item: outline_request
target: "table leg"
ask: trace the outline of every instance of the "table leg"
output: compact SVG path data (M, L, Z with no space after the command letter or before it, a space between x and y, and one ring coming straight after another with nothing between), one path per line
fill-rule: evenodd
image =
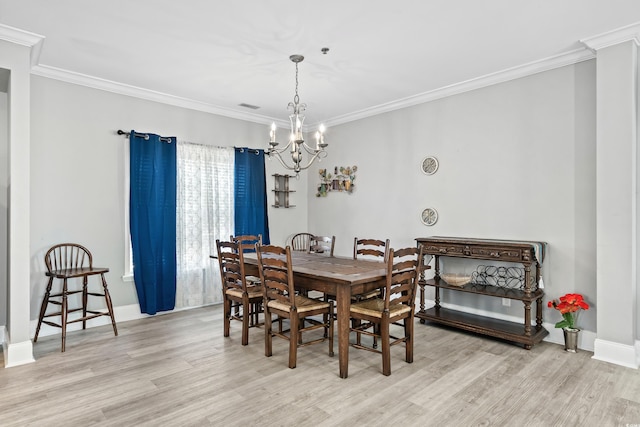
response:
M349 343L350 307L351 299L351 290L349 286L337 286L336 294L337 318L337 329L339 353L339 370L341 378L348 378Z

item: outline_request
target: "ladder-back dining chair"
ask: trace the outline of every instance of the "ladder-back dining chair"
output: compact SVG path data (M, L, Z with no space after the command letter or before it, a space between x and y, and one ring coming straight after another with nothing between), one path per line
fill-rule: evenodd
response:
M422 248L411 247L397 250L390 250L387 262L387 274L385 291L382 297L369 299L357 302L351 304L350 313L351 319L356 321L356 325L352 324L351 331L356 333L358 337L362 334L379 339L381 349L363 345L358 338L356 343L350 344L355 348L362 349L382 354L383 374L388 376L391 372L390 346L405 343L405 359L407 363L413 363L414 327L415 296L418 273L421 269L423 260ZM403 329L403 337L398 337L391 335L391 325L400 325Z
M353 259L365 259L376 260L386 262L389 256L390 244L389 238L384 241L376 239L358 239L357 236L354 240ZM359 301L365 299L373 298L380 295L381 290L376 289L364 294L355 295L355 300Z
M264 292L265 356L272 357L272 338L276 336L289 341L289 368L295 368L297 363L297 348L329 340L329 356L333 356L333 302L327 302L309 298L295 292L291 253L290 247L283 248L278 246L269 245L259 246L257 248L258 265ZM319 328L324 328L324 336L304 342L302 334ZM289 320L289 330L282 331L282 318ZM280 326L276 331L273 327L273 318L274 314ZM322 321L313 317L322 315Z
M230 236L230 241L237 243L238 247L238 250L240 250L244 253L249 252L255 252L255 244L262 244L262 237L261 233L256 235L246 235ZM250 275L246 276L246 280L251 284L255 285L259 285L260 281L259 277Z
M115 336L118 335L112 304L105 275L110 269L101 267L94 267L91 252L84 246L73 243L62 243L51 247L45 254L46 275L49 279L41 306L37 327L33 341L36 343L43 323L61 329L62 333L61 342L61 351L65 353L67 325L71 323L82 322L82 329L86 329L87 320L103 316L110 317ZM106 311L88 308L88 296L105 298ZM89 291L88 278L97 275L101 277L102 292L94 291ZM69 308L69 296L81 293L81 299L78 305L73 304L73 308ZM52 293L55 278L61 280L62 284L60 291L56 293ZM50 304L59 307L58 311L46 313ZM72 284L77 280L81 280L81 288L72 288ZM70 320L68 315L81 311L81 315ZM59 317L59 323L47 319L52 317Z
M237 242L223 242L216 240L218 259L222 283L224 310L224 319L223 324L225 337L229 337L231 320L236 320L242 322L242 336L241 341L242 345L248 345L249 328L260 325L258 317L262 310L263 292L260 284L250 283L246 280L243 253Z
M361 239L354 237L353 258L356 259L366 259L386 262L388 259L390 247L390 239L383 240L365 238ZM384 291L384 288L380 289L375 289L365 293L352 296L352 301L360 301L381 296ZM377 348L377 339L374 335L373 342L373 348ZM361 338L359 334L356 339L358 344L361 344ZM360 322L355 318L352 323L357 326Z
M230 241L237 243L239 248L244 252L255 252L255 247L256 243L262 244L262 237L261 233L256 235L244 235L230 236Z

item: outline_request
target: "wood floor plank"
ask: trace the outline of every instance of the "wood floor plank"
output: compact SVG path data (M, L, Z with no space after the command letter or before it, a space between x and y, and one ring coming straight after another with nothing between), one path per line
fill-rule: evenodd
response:
M339 379L337 357L329 357L326 343L299 349L297 369L288 369L288 342L274 338L273 357L264 357L264 329L250 328L249 346L240 345L240 324L233 321L230 338L222 337L222 306L212 306L119 323L117 338L109 326L71 332L67 338L67 352L60 353L60 336L43 337L33 345L37 363L0 370L0 426L201 426L214 425L237 426L271 425L286 426L473 426L620 426L640 424L640 372L592 359L591 352L565 353L560 345L543 342L529 350L506 342L416 321L414 363L405 363L403 346L392 347L390 377L381 375L381 355L350 349L349 378Z

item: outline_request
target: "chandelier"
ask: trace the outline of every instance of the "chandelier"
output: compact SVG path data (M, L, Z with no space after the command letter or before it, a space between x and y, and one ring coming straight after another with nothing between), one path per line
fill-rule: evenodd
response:
M328 144L324 142L324 125L320 125L318 130L315 134L316 143L315 148L304 142L302 130L305 116L302 114L306 108L306 104L299 102L298 87L298 64L304 60L304 56L300 55L292 55L288 58L295 63L296 73L295 95L292 102L288 103L288 109L292 111L289 117L291 129L288 144L280 149L276 148L279 144L276 140L276 127L275 122L271 124L269 147L267 153L270 157L276 157L285 168L291 170L295 171L296 175L302 170L308 169L316 159L324 158L327 154L325 150ZM308 162L304 165L303 158L303 150L310 156ZM282 155L288 151L291 156L291 162L288 162Z

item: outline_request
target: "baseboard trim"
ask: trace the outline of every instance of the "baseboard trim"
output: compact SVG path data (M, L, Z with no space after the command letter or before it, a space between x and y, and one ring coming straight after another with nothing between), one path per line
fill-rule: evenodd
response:
M33 355L33 345L31 340L17 343L11 343L9 338L3 341L3 345L4 367L6 368L13 367L35 362ZM8 333L4 332L4 336L9 337Z
M593 359L635 369L640 368L640 342L636 341L635 345L627 345L600 339L596 339Z

